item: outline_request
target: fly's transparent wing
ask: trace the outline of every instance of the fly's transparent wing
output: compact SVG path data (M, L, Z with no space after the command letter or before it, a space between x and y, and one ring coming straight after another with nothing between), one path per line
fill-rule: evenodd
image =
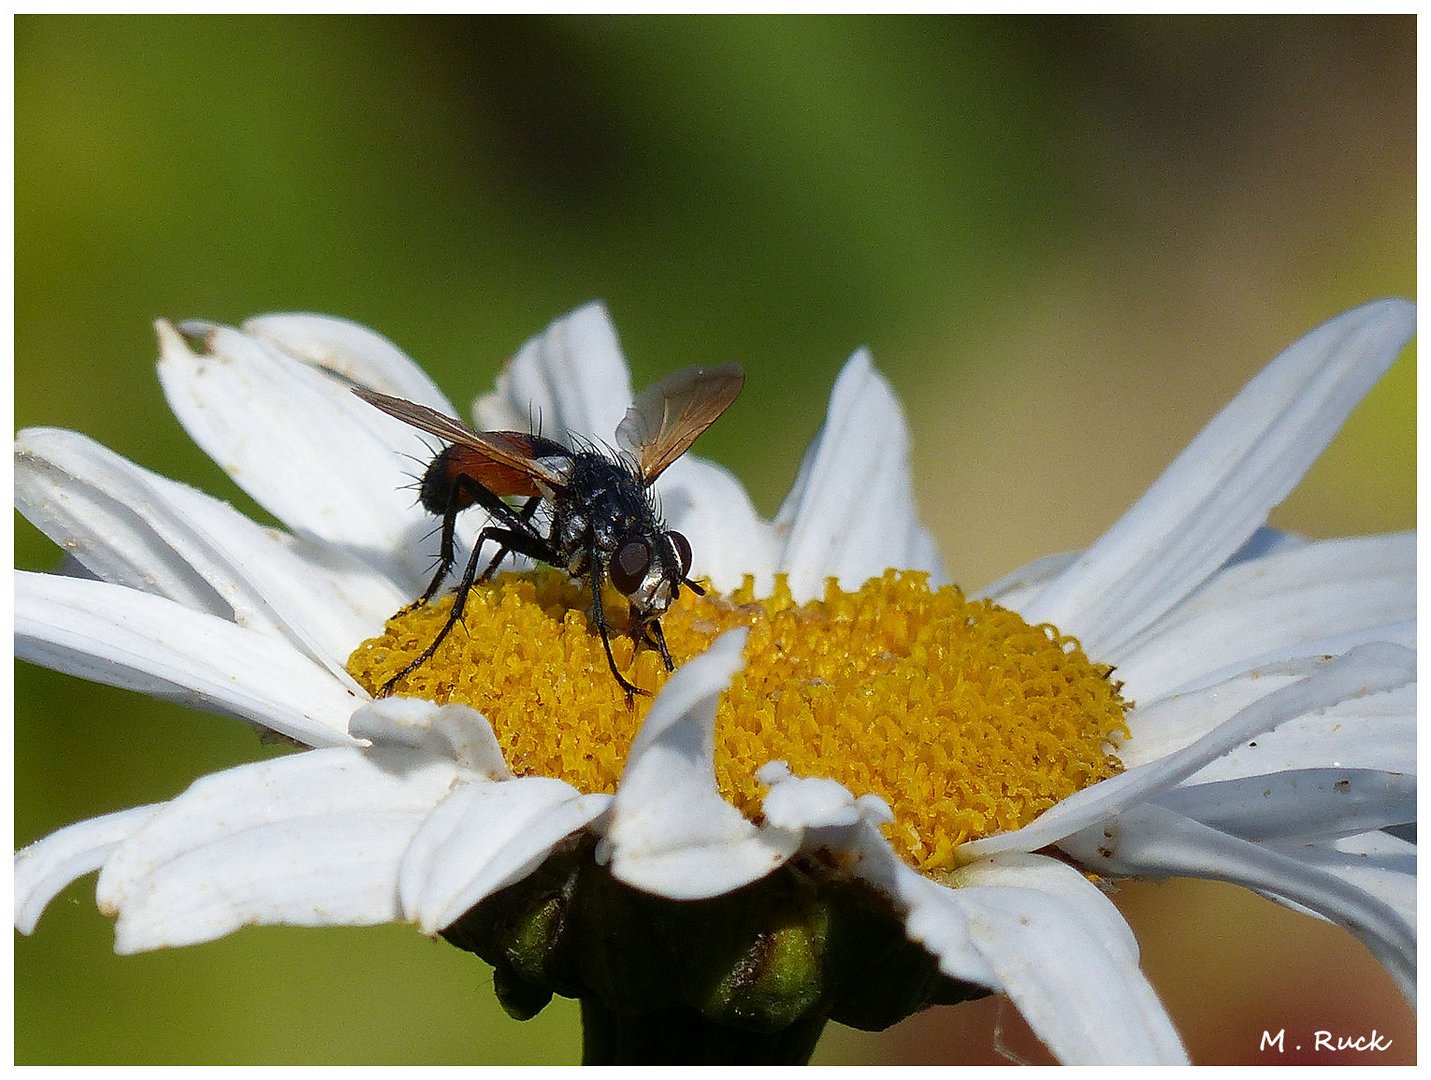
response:
M672 374L645 389L637 398L616 430L616 443L636 459L642 482L648 486L693 443L738 396L744 384L744 372L739 364L732 363L714 368L692 366Z
M478 432L458 420L421 405L362 387L354 387L353 392L363 400L399 420L461 448L462 452L452 458L452 464L462 466L497 495L528 495L537 493L534 482L558 489L565 484L565 476L547 463L553 459L569 457L569 452L558 444L536 435L507 431Z

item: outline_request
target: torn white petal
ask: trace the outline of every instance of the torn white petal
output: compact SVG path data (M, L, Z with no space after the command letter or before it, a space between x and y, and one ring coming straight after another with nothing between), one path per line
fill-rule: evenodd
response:
M853 860L853 873L889 896L904 917L906 934L939 960L941 971L953 978L997 990L1002 988L997 975L971 940L963 910L951 899L954 891L919 874L901 860L874 823L866 821L853 826L847 834L845 850Z
M1181 1062L1186 1056L1172 1023L1138 967L1138 948L1130 927L1105 895L1075 869L1059 861L1038 856L1011 854L973 863L956 874L955 898L965 906L970 937L1000 978L1005 991L1061 1061L1099 1063L1144 1061ZM1068 1000L1059 1008L1061 992Z
M144 826L119 845L102 870L96 894L101 911L118 912L117 950L125 952L204 941L250 924L365 925L398 919L397 877L400 858L428 813L464 774L452 764L428 754L404 750L365 751L337 748L298 754L205 777L156 812Z
M1077 873L1039 855L986 861L963 870L968 887L944 888L905 866L871 826L858 827L859 875L880 887L905 911L906 933L935 956L944 975L1005 992L1060 1061L1067 1063L1185 1063L1186 1055L1168 1017L1138 966L1130 932L1110 903L1085 882L1086 888L1075 885L1069 875Z
M488 780L506 780L512 777L489 721L479 712L460 702L437 705L422 698L392 697L375 700L359 708L350 719L349 732L354 738L370 740L374 746L400 746L423 750L446 758Z
M1187 1064L1186 1053L1168 1015L1136 963L1121 953L1111 954L1090 937L1079 913L1062 899L1033 889L1003 888L960 889L953 892L967 920L970 941L985 957L1006 993L1042 1041L1064 1064Z
M961 889L974 887L1031 889L1058 897L1076 911L1087 932L1112 956L1124 958L1136 964L1139 958L1138 944L1131 928L1110 901L1083 873L1064 862L1039 855L1011 852L979 860L961 867L951 875L951 883Z

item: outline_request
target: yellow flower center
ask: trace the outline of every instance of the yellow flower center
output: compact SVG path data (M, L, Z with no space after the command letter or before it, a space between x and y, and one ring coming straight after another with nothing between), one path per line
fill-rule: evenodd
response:
M1126 733L1123 701L1106 665L1090 663L1075 640L950 586L931 591L925 574L890 571L850 593L829 582L822 599L798 605L779 576L772 596L756 600L750 579L731 595L683 593L660 621L676 665L704 651L723 630L749 626L744 667L720 701L716 718L715 772L721 793L750 818L759 820L761 789L753 774L765 762L783 758L796 776L832 777L856 795L879 794L895 814L884 831L898 852L926 873L951 868L961 842L1022 826L1056 802L1120 769L1112 749ZM582 589L561 573L506 574L471 590L464 617L431 659L396 684L395 693L470 705L487 716L514 774L559 776L583 792L614 792L629 748L653 698L628 699L611 674ZM450 597L390 619L383 636L363 643L349 659L348 669L371 693L411 662L433 640L450 613ZM604 595L616 664L633 684L656 693L669 676L654 648L635 649L625 630L625 600L610 591Z

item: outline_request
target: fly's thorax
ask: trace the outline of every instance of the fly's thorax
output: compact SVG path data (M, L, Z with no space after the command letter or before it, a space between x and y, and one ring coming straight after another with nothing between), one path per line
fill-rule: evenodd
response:
M590 573L593 557L597 567L608 574L624 545L642 537L654 542L664 531L644 485L629 464L594 451L578 451L570 459L566 485L552 498L549 540L563 566L576 577ZM632 584L618 566L616 580Z

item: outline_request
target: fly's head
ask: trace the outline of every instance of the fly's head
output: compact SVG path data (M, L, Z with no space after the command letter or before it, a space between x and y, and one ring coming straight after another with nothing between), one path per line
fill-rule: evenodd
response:
M690 544L682 534L672 530L650 529L627 534L617 544L606 569L612 584L629 600L634 629L645 626L659 618L669 608L690 570L692 555ZM691 588L699 590L698 586L686 581Z

